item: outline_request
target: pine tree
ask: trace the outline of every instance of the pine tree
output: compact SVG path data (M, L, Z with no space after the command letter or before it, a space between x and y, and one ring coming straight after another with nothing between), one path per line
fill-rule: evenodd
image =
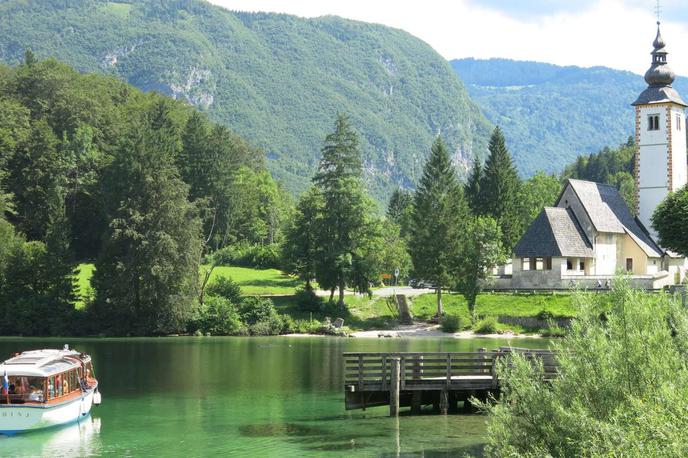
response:
M437 316L443 315L442 300L442 289L453 285L456 260L461 250L462 229L468 214L468 207L454 167L442 140L438 137L432 145L430 156L426 163L421 180L414 197L413 220L409 243L409 250L413 263L415 275L434 284L437 292Z
M387 219L396 224L399 228L400 234L402 238L406 238L409 234L412 220L413 202L413 194L409 191L398 187L393 193L389 201L386 214Z
M509 253L522 234L522 219L519 214L519 195L521 183L505 143L505 139L499 127L496 127L492 135L489 144L489 155L485 164L483 177L480 181L480 190L479 194L480 208L479 214L492 217L496 220L502 234L502 243L506 251Z
M374 264L369 262L371 255L371 240L377 236L376 227L371 217L371 203L364 190L362 180L362 165L359 139L347 116L338 113L334 131L326 137L318 170L313 180L323 198L323 210L318 232L316 259L315 266L316 278L321 287L330 290L332 299L336 289L340 290L338 305L344 305L344 291L347 284L363 291L369 291L369 282L375 277Z
M468 204L474 214L481 214L480 191L480 183L483 177L483 170L482 163L476 155L472 167L465 186L465 193Z
M318 229L323 211L323 205L322 196L315 187L311 187L307 192L302 195L298 203L291 222L286 231L283 252L283 257L285 261L287 271L298 276L300 280L304 281L306 290L312 291L311 281L316 275L315 271L318 235Z
M102 250L96 263L96 270L92 281L96 292L94 307L95 316L115 334L161 334L184 331L190 313L197 285L201 243L201 229L196 207L187 201L188 187L181 179L174 163L179 148L169 116L167 102L156 103L146 111L116 152L113 164L105 172L105 201L109 224Z

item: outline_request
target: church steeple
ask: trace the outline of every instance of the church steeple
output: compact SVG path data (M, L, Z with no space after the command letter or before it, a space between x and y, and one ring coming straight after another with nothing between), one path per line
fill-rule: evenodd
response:
M688 182L688 174L686 148L685 102L672 86L675 75L668 65L666 45L661 33L658 20L656 37L653 42L652 64L645 74L645 80L648 86L633 104L636 110L636 142L638 149L636 154L634 167L637 195L636 208L639 219L655 239L656 233L650 222L655 209L669 193L676 191Z
M645 81L651 86L657 87L668 86L670 87L675 78L675 74L668 65L667 60L667 54L665 41L661 35L659 20L657 23L657 34L655 40L653 41L652 62L651 66L645 74Z

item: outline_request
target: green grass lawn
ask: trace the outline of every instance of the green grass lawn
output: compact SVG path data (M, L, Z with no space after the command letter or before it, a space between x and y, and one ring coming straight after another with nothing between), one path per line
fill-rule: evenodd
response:
M210 282L211 283L219 276L226 276L230 277L239 284L244 295L293 295L297 287L302 284L299 280L275 269L254 269L241 267L219 266L212 271ZM79 299L76 305L78 309L84 306L84 300L88 295L90 287L90 280L94 270L94 264L82 264L78 266L77 283L77 292ZM209 266L203 266L201 270L203 271Z

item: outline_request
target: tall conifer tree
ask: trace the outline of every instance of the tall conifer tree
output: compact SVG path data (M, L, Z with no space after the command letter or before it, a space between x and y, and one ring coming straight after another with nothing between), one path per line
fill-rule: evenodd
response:
M481 162L476 155L465 187L465 193L468 204L475 215L481 214L480 191L480 182L483 177L483 167Z
M438 137L433 143L430 156L426 163L421 181L415 193L411 234L409 242L409 248L416 276L435 284L437 292L437 313L439 317L443 314L441 289L453 285L456 259L460 254L462 230L469 212L462 188L447 150L442 140Z
M480 190L479 195L480 209L479 214L490 216L495 219L502 233L502 245L509 253L521 235L522 219L519 215L519 195L521 182L506 146L504 137L500 128L496 126L489 143L489 155L484 167L483 177L480 181Z
M333 132L326 137L318 170L313 180L323 198L323 211L318 233L315 269L317 280L321 287L330 290L333 298L335 289L339 290L339 305L344 305L344 289L348 285L362 291L369 291L369 283L376 275L374 264L369 262L371 255L371 239L376 237L377 226L371 218L371 203L365 193L362 181L362 165L359 139L347 116L338 113Z

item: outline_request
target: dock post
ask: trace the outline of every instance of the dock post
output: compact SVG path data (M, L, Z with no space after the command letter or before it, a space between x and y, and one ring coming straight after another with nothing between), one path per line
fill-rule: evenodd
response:
M400 357L392 357L391 360L391 372L390 395L390 405L389 403L391 417L397 417L399 413L399 409L400 401L399 403L400 389Z
M448 397L448 390L444 387L440 392L440 413L443 415L447 415L448 411L449 404Z
M418 390L414 390L412 393L412 397L411 412L414 414L419 414L421 413L422 401L422 391Z

